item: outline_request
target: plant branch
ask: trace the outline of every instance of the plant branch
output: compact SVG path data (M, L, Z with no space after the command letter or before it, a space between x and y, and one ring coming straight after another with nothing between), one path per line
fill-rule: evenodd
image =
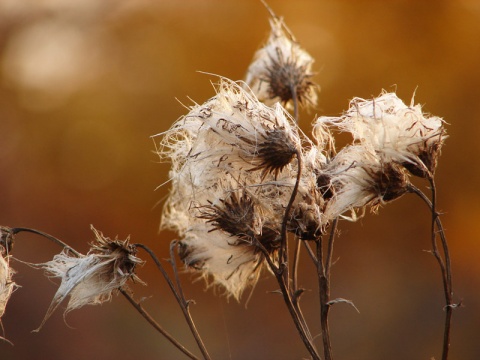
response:
M38 230L33 229L29 228L18 227L16 228L12 228L11 230L13 234L16 234L22 232L28 232L36 234L46 238L58 245L69 251L71 251L74 255L79 256L81 256L81 253L80 253L74 249L64 242L55 237L51 235Z
M195 355L191 353L182 345L171 335L158 324L143 308L139 303L135 301L131 295L126 292L124 288L119 288L119 290L122 294L129 302L145 319L149 323L178 349L191 359L198 360L198 359Z
M431 201L423 192L412 184L409 185L408 190L417 195L423 200L430 209L432 214L431 235L432 249L432 253L437 261L441 270L444 290L444 295L446 304L445 309L446 313L444 329L444 335L442 353L442 360L447 360L450 346L450 339L451 321L453 310L456 306L453 302L453 293L451 267L451 263L448 245L443 226L436 210L436 186L433 178L430 174L428 178L431 187L432 197ZM437 233L435 229L435 225L438 229L438 231L441 241L444 260L442 257L438 249L437 242Z
M284 277L288 289L290 286L289 282L288 265L288 253L287 230L287 225L290 214L291 209L293 206L294 201L297 194L302 174L302 160L301 151L298 147L296 152L297 160L297 165L298 169L295 184L284 214L281 230L281 244L279 252L279 263L282 264L282 263L286 265L284 268Z
M329 309L332 304L330 301L330 270L332 262L333 249L334 239L338 221L337 217L333 222L327 245L327 253L324 261L322 238L321 236L316 242L317 248L317 271L319 282L320 313L320 319L322 331L322 337L325 360L332 360L333 358L328 320Z
M277 266L271 258L266 248L262 245L260 241L256 240L256 245L262 252L270 269L273 273L279 285L281 293L284 299L284 301L291 316L302 340L305 346L314 360L321 360L313 343L313 339L307 324L298 304L298 293L292 291L291 287L287 286L287 281L284 276L285 272L283 268L287 264L282 263Z
M151 249L143 244L134 244L134 246L141 248L149 254L162 274L176 299L180 307L190 329L205 360L209 360L210 357L190 314L189 307L190 302L186 300L182 289L178 274L174 257L173 249L176 245L176 241L173 241L170 248L170 262L173 268L177 286L176 288L159 259Z

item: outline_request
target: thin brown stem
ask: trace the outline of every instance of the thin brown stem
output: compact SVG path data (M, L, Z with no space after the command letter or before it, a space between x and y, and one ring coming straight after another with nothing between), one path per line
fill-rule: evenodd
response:
M275 273L275 275L285 302L292 318L303 342L308 351L314 360L320 360L320 357L313 343L312 337L305 320L301 312L299 311L298 304L295 304L292 298L292 295L289 288L287 288L284 277L280 273Z
M318 261L315 254L310 245L307 241L303 241L303 243L306 249L307 249L307 253L308 253L315 266L316 268L318 264Z
M58 245L71 252L75 255L77 256L81 256L81 253L80 253L61 240L51 235L41 231L34 229L28 228L18 227L16 228L12 228L11 230L13 234L16 234L22 232L28 232L36 234L46 238Z
M297 150L296 155L297 159L297 175L294 187L285 211L282 223L281 232L281 244L279 252L279 260L280 264L285 264L283 277L284 276L286 284L288 288L290 287L289 280L288 253L287 230L287 225L290 214L290 212L297 194L302 174L302 156L301 151L298 147Z
M141 305L133 299L133 297L129 294L123 288L119 288L119 290L122 294L137 311L144 317L147 322L151 325L178 349L188 357L194 360L199 360L196 356L190 352L156 322L147 311L145 311Z
M314 345L310 331L298 304L298 294L292 292L292 288L288 286L284 274L285 272L283 267L287 265L280 263L278 267L271 258L270 255L264 246L258 241L256 241L256 245L262 252L270 269L275 276L280 288L285 303L290 314L299 333L299 335L308 351L314 360L320 359L317 351Z
M323 246L323 242L321 237L316 241L317 249L317 273L319 281L320 314L320 318L322 333L322 338L325 360L332 360L333 357L329 327L328 322L328 317L331 304L330 301L330 272L332 263L334 239L338 221L337 217L333 222L327 245L327 252L324 261Z
M298 269L300 258L300 253L301 241L300 239L296 239L295 250L292 267L292 285L293 293L296 294L298 289Z
M332 262L333 252L333 248L335 235L338 223L338 218L335 218L332 223L332 227L331 230L327 247L327 255L325 263L325 272L329 283L330 281L330 275Z
M175 255L172 250L176 246L176 242L172 242L170 250L170 261L173 268L177 286L176 288L165 269L156 255L150 248L142 244L134 244L135 247L141 248L148 253L153 260L165 279L177 301L180 307L190 329L205 360L209 360L210 357L190 314L189 307L190 302L186 300L182 289L177 270L175 260Z
M429 175L428 179L430 183L432 195L432 201L419 189L413 185L409 185L409 191L419 196L427 205L430 209L432 214L431 233L432 253L437 261L441 270L446 305L445 309L446 313L444 329L442 356L442 360L447 360L450 346L450 341L451 321L454 307L453 298L453 292L450 255L447 241L442 223L436 210L436 189L433 177ZM437 233L435 227L437 227L441 241L444 260L442 257L438 249L437 242Z
M319 281L320 314L320 318L322 333L322 340L325 360L332 360L331 351L332 353L331 347L330 334L329 330L328 319L330 295L329 283L327 278L325 274L325 270L323 258L322 239L320 238L317 242L317 273Z

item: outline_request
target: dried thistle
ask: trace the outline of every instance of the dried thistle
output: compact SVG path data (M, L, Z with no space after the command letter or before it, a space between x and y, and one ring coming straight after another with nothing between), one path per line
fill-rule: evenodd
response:
M54 256L52 261L34 266L44 269L48 277L61 278L61 283L53 299L41 324L36 331L40 330L48 319L66 297L70 297L65 313L86 305L100 304L111 299L113 292L124 285L128 279L141 282L135 274L136 266L143 263L136 255L136 248L128 243L129 239L123 241L107 239L103 234L92 227L96 238L87 255L73 256L66 251Z
M323 194L328 199L325 209L325 215L327 219L332 220L339 216L352 220L356 220L356 209L362 209L368 205L372 206L372 211L376 211L380 205L394 200L406 193L408 186L408 177L404 169L399 165L393 162L385 163L366 147L361 145L352 145L344 148L335 156L318 179L322 186L327 189ZM352 217L347 217L343 214L348 211L352 211ZM325 185L328 179L329 186Z
M263 254L255 244L245 240L245 236L239 239L223 231L212 231L211 227L204 223L199 223L191 229L179 243L179 256L188 267L197 271L210 285L219 285L224 288L227 296L232 296L238 300L246 288L254 287L257 282L264 264L265 259ZM273 229L266 228L259 240L271 246L269 250L272 254L276 249L271 245L278 244L278 232Z
M337 118L323 117L318 118L316 123L329 123L337 126L342 130L352 133L354 140L372 149L385 162L396 162L402 164L414 175L423 177L434 174L438 158L445 136L444 122L441 118L424 114L420 105L413 105L413 99L409 107L393 93L384 92L378 97L371 100L356 98L351 101L349 110L342 116Z
M283 20L270 11L272 15L270 21L271 31L268 39L265 45L255 53L254 58L248 69L246 79L246 83L254 92L260 101L264 101L267 105L271 105L277 102L281 102L285 105L296 99L303 105L311 107L316 106L317 100L316 85L310 80L313 75L311 68L314 60L299 44L286 26Z
M222 78L217 90L217 95L204 104L191 107L189 113L180 119L165 133L161 142L160 157L171 159L172 165L170 173L172 187L162 218L162 227L171 229L183 234L189 229L192 218L189 214L192 202L205 205L225 197L225 189L240 188L278 180L281 173L292 174L294 170L294 159L301 146L301 142L306 140L301 138L299 130L284 109L278 104L272 108L260 103L252 93L241 88L238 84Z

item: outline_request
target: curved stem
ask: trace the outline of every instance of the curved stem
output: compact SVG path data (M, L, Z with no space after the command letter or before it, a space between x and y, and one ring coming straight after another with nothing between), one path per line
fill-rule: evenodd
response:
M297 293L292 293L292 289L287 285L287 281L284 276L284 268L285 264L280 264L276 266L265 247L257 239L256 245L262 252L270 269L275 276L280 287L280 290L283 296L284 301L291 316L302 340L305 346L314 360L320 359L317 351L313 343L313 339L307 324L298 304Z
M442 354L442 360L447 360L450 346L450 338L451 320L454 306L453 301L453 292L450 255L447 241L442 223L436 210L436 189L433 177L429 176L428 179L431 185L432 197L432 201L419 189L410 183L408 190L417 195L425 202L430 209L432 214L431 236L432 248L432 253L437 261L441 270L444 290L444 295L446 303L445 309L446 313ZM440 236L445 261L440 255L437 244L435 226L438 228L438 232Z
M16 228L12 228L11 230L13 234L16 234L22 232L28 232L36 234L46 238L58 245L70 251L77 256L81 256L81 253L80 253L74 249L64 242L55 237L51 235L38 230L29 228L18 227Z
M122 294L129 302L145 319L149 323L178 349L191 359L198 360L198 359L195 355L191 353L182 345L171 335L165 330L145 311L141 305L132 298L132 296L127 293L124 288L119 288L119 290Z
M174 258L173 248L176 246L176 242L172 242L170 250L170 261L174 271L177 287L175 286L158 258L150 248L143 244L138 243L133 245L142 249L148 253L162 274L176 299L183 313L189 327L203 356L206 360L210 359L208 352L200 336L189 311L189 302L185 299L176 268L176 264Z

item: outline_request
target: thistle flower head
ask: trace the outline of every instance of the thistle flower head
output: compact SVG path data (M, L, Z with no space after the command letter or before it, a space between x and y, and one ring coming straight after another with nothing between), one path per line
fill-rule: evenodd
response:
M301 104L314 107L317 101L316 86L311 80L313 74L311 69L314 61L312 57L303 49L300 46L286 26L281 18L279 18L273 14L270 20L271 30L270 35L265 45L257 51L252 62L249 67L246 78L246 83L255 93L259 99L269 105L279 101L285 104L289 103L292 99L298 99Z
M235 236L217 228L213 228L204 223L199 223L188 231L180 243L179 256L189 269L198 270L208 283L212 285L220 285L226 292L226 296L232 296L238 300L247 287L254 287L258 280L265 260L264 255L259 249L255 241L262 242L267 247L267 252L272 254L277 250L274 244L278 244L279 231L266 227L262 228L262 232L259 236L251 237L245 235Z
M323 193L328 200L325 210L326 219L332 220L339 216L347 217L343 214L348 211L352 212L351 220L356 220L356 210L363 209L368 205L375 211L383 204L394 200L407 192L408 177L402 166L392 162L388 163L384 162L368 148L362 145L352 145L344 148L335 156L318 179L319 186L329 189Z
M252 93L241 88L238 84L226 79L221 79L216 96L204 104L191 107L189 113L181 118L165 133L161 143L160 157L171 159L172 165L170 173L172 188L162 219L162 226L184 234L190 226L189 213L192 202L205 205L225 197L225 189L239 188L276 180L282 172L290 173L295 156L299 151L302 140L298 129L284 109L278 103L272 108L260 103Z
M135 267L143 262L136 256L136 248L128 243L128 239L124 241L114 240L104 237L102 233L91 227L96 237L87 255L73 256L65 251L57 255L50 262L35 265L45 270L47 276L61 279L61 283L40 326L37 330L38 331L66 297L70 297L65 313L82 306L100 304L111 299L113 291L125 285L128 279L140 281L135 274Z
M322 117L318 119L316 123L328 123L336 125L342 130L352 133L354 140L370 148L379 155L384 163L393 161L404 165L412 174L423 177L434 173L441 147L445 138L444 122L441 118L427 115L422 112L421 106L412 104L408 106L393 93L384 93L371 100L356 98L351 101L349 110L342 116L336 118Z

